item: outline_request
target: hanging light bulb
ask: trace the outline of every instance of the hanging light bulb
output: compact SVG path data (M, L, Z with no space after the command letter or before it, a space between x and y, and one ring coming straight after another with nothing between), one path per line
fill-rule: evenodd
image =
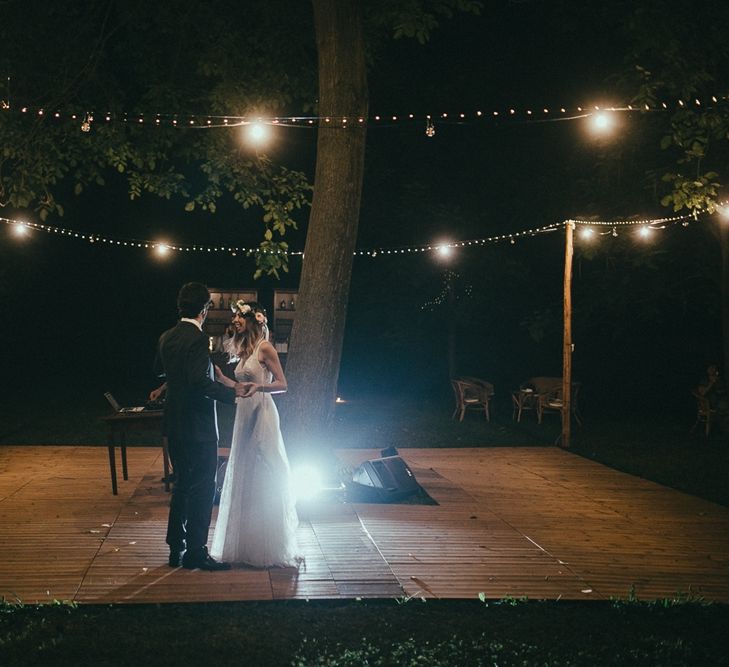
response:
M248 124L246 130L247 139L254 145L262 145L268 140L270 132L268 126L259 120Z
M29 227L26 223L22 222L18 222L13 225L13 230L16 236L21 237L27 236L29 233Z
M591 126L594 132L603 135L609 133L613 128L615 124L615 114L605 111L599 111L591 115Z
M646 239L650 237L653 230L648 226L644 225L639 228L638 233L641 237L641 238Z
M593 229L589 227L584 227L580 230L580 234L581 238L586 239L590 239L594 236L594 232L595 233Z
M430 137L434 136L436 131L435 127L433 123L429 118L426 122L426 128L425 132L426 136Z
M89 113L86 113L81 125L81 131L86 133L90 132L91 128L91 124L93 121L93 115Z

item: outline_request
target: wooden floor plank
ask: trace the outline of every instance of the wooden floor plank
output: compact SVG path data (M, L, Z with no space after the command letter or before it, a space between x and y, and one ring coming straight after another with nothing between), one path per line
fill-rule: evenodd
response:
M129 448L129 480L119 480L119 496L111 495L107 452L105 447L0 447L0 595L29 603L64 599L90 603L126 603L417 596L422 597L520 597L556 599L604 599L634 595L648 599L690 594L722 602L729 602L729 509L620 472L555 448L413 449L400 451L437 505L313 503L301 508L298 537L306 562L301 568L259 569L237 566L229 572L212 573L169 568L164 540L169 498L161 483L161 453L158 447ZM353 466L380 455L377 450L344 450L338 453L343 462Z

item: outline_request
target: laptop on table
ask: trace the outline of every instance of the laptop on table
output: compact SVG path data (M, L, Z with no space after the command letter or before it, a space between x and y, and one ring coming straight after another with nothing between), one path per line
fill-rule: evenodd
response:
M126 407L122 407L115 398L110 392L103 394L116 413L136 413L141 412L145 410L145 406Z

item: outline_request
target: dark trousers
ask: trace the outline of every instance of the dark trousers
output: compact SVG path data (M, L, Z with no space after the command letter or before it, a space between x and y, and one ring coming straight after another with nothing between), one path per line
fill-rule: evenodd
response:
M202 442L180 441L169 438L169 454L176 476L171 497L166 540L171 550L181 551L185 549L191 554L202 551L207 543L214 497L217 462L217 441Z

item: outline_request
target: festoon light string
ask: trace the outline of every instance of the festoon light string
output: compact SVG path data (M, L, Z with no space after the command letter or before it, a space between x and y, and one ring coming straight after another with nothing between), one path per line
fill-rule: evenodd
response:
M712 211L705 210L697 213L650 219L623 220L613 221L604 220L572 219L518 231L473 239L416 245L362 249L355 250L353 256L379 257L434 252L445 254L452 250L506 242L514 245L517 240L555 232L569 224L576 225L585 237L591 234L617 236L620 228L637 227L643 236L679 223L686 227ZM16 219L0 217L0 221L11 228L20 237L34 230L90 243L118 247L150 249L164 255L171 251L183 253L197 252L210 253L225 253L233 256L257 253L303 257L304 252L300 250L267 250L256 247L231 246L226 244L210 245L195 244L189 245L168 242L116 237ZM724 203L719 203L716 209L726 210Z
M567 105L545 106L535 105L524 107L509 105L497 109L454 112L443 111L436 113L400 113L376 114L369 116L345 115L314 115L206 114L179 112L148 112L76 110L51 110L44 107L13 104L7 99L1 101L0 110L6 113L17 112L22 115L41 117L61 121L77 121L82 131L89 132L95 123L123 123L141 126L205 129L242 126L257 123L295 127L339 126L343 128L366 124L370 126L390 126L405 122L425 122L427 137L435 134L435 123L472 123L477 121L510 119L522 122L547 122L565 120L574 120L603 112L619 112L623 113L661 111L685 108L711 108L729 99L728 95L713 95L703 99L696 97L691 100L667 100L654 103L608 105Z

